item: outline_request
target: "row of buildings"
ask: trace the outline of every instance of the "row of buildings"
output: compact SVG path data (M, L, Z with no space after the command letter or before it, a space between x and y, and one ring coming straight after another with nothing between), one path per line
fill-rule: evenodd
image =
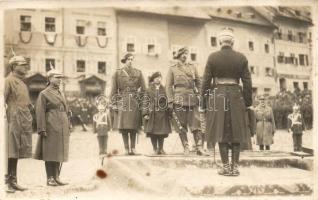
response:
M254 94L275 94L282 88L292 91L296 88L303 89L311 89L311 72L312 66L311 43L311 32L312 22L309 8L303 7L197 7L193 8L185 7L116 7L111 8L67 9L26 9L6 10L5 15L5 64L12 55L11 48L18 54L22 54L30 58L30 71L27 79L32 99L36 98L38 94L45 86L46 81L45 76L50 67L50 63L66 75L65 93L69 96L86 96L93 97L101 93L108 93L110 86L111 77L115 70L121 66L120 59L127 52L135 53L135 63L137 68L141 69L145 77L149 75L156 70L160 70L164 77L173 62L173 55L177 49L183 46L188 46L190 50L190 61L198 65L199 75L203 74L207 58L210 53L219 50L217 35L223 27L233 27L235 35L235 43L234 48L247 56L252 77Z

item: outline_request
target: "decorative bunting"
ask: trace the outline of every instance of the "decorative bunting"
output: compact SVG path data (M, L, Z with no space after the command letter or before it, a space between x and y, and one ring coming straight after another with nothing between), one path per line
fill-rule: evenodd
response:
M89 38L87 36L77 35L76 37L75 35L76 42L79 47L83 47L86 46L87 42L87 38Z
M108 37L104 36L96 36L96 40L99 47L102 48L106 48L108 44ZM102 43L104 44L101 44Z
M19 32L19 37L21 42L25 44L31 43L30 42L31 40L33 35L32 32L21 31L23 32Z
M48 44L52 46L54 45L57 37L57 33L48 33L44 34L45 39Z

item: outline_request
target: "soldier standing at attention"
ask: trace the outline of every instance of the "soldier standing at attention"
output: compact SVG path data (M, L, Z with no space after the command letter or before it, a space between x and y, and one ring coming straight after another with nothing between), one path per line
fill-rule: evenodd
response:
M121 61L125 66L117 70L114 75L112 79L111 100L117 114L115 114L116 118L114 119L116 127L112 127L115 129L119 129L119 131L122 135L126 155L136 155L137 153L135 149L137 132L141 129L141 111L142 95L145 90L145 83L144 78L141 71L133 67L134 54L127 53ZM129 143L129 136L130 138L130 146Z
M201 83L196 67L192 64L188 63L187 60L189 52L187 48L183 47L184 48L179 49L175 57L178 61L175 65L171 66L169 70L167 75L166 88L166 92L168 99L168 105L170 109L175 113L183 129L177 129L184 149L184 154L187 155L189 154L189 146L187 137L188 125L193 135L194 139L196 148L197 155L203 155L204 153L202 149L203 142L203 138L201 130L199 112L198 110L199 106L199 100L198 96Z
M233 30L228 27L221 31L218 38L221 48L221 50L211 54L208 58L203 78L201 96L208 95L207 99L202 105L202 111L206 111L207 125L207 132L209 140L213 143L218 142L223 167L217 172L221 175L230 176L238 176L239 174L238 166L240 151L240 143L246 141L246 109L252 105L252 87L251 76L248 67L248 59L242 54L233 50L234 38ZM230 165L228 154L230 147L232 150L232 162ZM211 89L211 82L212 78L215 86ZM243 90L239 85L240 79L243 85Z
M17 169L18 159L23 158L30 158L32 155L32 119L31 110L33 107L30 100L29 93L28 89L23 80L27 73L28 67L29 65L26 59L22 56L14 56L8 61L12 71L5 79L4 99L7 106L6 113L8 124L8 166L6 178L6 184L8 185L7 192L12 193L16 191L23 191L27 189L17 184Z

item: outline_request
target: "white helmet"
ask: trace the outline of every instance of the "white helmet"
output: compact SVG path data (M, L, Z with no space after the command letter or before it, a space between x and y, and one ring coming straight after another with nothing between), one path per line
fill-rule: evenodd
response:
M222 43L226 41L229 42L233 42L234 40L234 38L233 29L228 27L225 27L218 35L218 39L220 43Z

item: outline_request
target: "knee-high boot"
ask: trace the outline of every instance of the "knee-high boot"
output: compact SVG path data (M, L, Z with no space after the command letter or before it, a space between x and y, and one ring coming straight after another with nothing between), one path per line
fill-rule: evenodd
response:
M229 163L229 159L228 155L229 149L229 145L226 143L219 143L219 149L222 162L223 166L218 172L218 174L226 176L230 176L231 175L231 171Z
M28 189L23 187L19 185L18 186L17 179L17 167L18 159L16 158L11 158L10 157L9 162L11 162L11 167L10 180L9 184L11 184L11 187L16 190L20 191L24 191Z
M201 131L197 131L193 132L193 135L196 147L196 151L197 155L207 155L203 150L203 136Z
M45 165L47 177L47 186L58 186L58 183L55 181L54 176L54 162L52 161L45 161Z
M61 181L59 177L60 175L60 167L61 163L59 162L54 162L54 169L53 167L54 171L54 179L58 185L67 185L68 183Z
M130 140L131 150L130 154L133 155L137 155L137 153L135 147L136 143L136 139L137 133L134 131L132 131L128 134L130 134Z
M129 137L128 139L129 136L127 131L122 131L122 134L121 132L122 136L125 150L125 154L128 155L129 155L130 151L129 153Z
M239 158L240 154L240 143L232 143L232 159L231 170L231 174L234 176L238 176L240 173L238 169Z

